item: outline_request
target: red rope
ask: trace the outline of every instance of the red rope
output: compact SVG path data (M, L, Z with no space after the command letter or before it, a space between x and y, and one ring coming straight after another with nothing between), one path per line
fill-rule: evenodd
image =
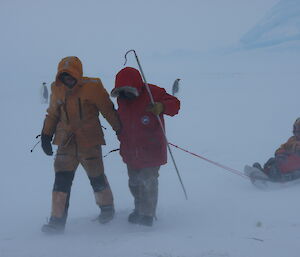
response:
M197 157L206 161L217 166L230 172L240 176L244 178L249 179L249 177L247 175L240 171L226 166L213 161L199 155L191 152L178 146L173 144L169 142L169 144L185 152Z

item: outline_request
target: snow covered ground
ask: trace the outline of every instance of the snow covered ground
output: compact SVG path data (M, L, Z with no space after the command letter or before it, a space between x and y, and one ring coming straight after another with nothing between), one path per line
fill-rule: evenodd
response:
M300 222L299 186L269 191L259 191L244 179L178 150L173 149L190 200L185 200L171 162L160 169L160 190L157 220L152 229L128 224L127 217L134 205L127 186L126 168L117 152L105 157L105 169L113 190L117 212L114 220L109 224L101 225L93 221L98 212L88 180L82 168L78 168L72 191L68 222L65 234L60 236L45 236L39 230L49 216L53 176L53 158L45 156L39 147L31 154L30 149L35 142L34 137L40 132L45 113L46 105L40 104L39 87L43 81L51 82L55 75L56 65L61 58L68 55L76 55L82 59L86 76L100 76L108 90L112 90L115 73L123 66L123 55L128 49L135 48L139 54L148 80L165 88L170 92L173 81L178 77L182 79L179 97L182 103L180 115L166 119L169 141L198 154L236 169L243 170L244 165L258 161L263 163L271 156L276 148L290 136L294 120L300 116L299 89L300 41L287 41L262 48L258 46L233 51L241 38L276 7L284 5L285 1L266 0L191 1L134 1L102 3L95 1L50 1L15 1L0 2L0 26L2 33L0 55L0 66L2 73L2 88L0 107L2 120L0 128L1 136L0 219L0 257L115 257L119 256L144 257L298 257L300 252L299 238ZM107 144L103 149L104 153L118 147L118 142L110 128L105 131ZM288 21L290 11L281 11ZM128 65L137 66L131 56ZM286 1L293 2L299 7L299 1ZM104 126L108 126L102 117Z

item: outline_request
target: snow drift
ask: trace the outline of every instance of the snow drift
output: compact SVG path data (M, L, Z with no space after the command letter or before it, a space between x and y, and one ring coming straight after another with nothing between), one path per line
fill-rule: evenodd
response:
M298 44L300 44L300 0L282 0L272 8L259 23L244 35L242 37L240 41L245 48L259 48L277 45L292 41L298 41Z

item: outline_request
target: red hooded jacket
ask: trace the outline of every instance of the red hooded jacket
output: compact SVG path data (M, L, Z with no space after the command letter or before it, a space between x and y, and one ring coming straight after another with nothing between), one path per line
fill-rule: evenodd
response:
M117 73L115 83L115 89L111 92L118 90L122 87L128 87L135 88L140 96L132 100L118 98L118 113L121 121L122 127L121 131L118 137L120 141L120 153L124 162L132 168L137 169L159 166L165 164L167 161L167 151L166 142L160 125L156 116L150 112L146 110L151 101L140 74L138 70L130 67L126 67ZM149 83L149 86L155 102L161 102L164 106L164 110L160 117L164 126L164 121L163 114L173 116L177 114L180 108L180 103L177 98L167 93L164 89Z

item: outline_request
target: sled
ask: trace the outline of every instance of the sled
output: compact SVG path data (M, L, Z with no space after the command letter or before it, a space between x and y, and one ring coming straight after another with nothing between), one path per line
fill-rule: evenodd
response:
M260 189L262 190L275 189L279 189L288 187L300 184L300 177L296 179L290 180L276 181L272 180L262 171L257 168L247 165L246 165L244 169L244 173L249 177L251 182L255 187Z

